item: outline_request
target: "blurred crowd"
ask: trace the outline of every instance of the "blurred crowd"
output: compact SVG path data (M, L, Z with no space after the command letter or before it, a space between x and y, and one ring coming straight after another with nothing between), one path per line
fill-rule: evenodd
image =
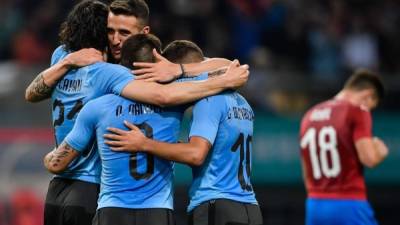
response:
M395 0L337 0L333 1L317 0L157 0L146 0L149 5L152 31L166 43L175 39L189 39L195 41L209 57L220 57L237 58L252 65L252 80L249 85L252 91L263 90L268 84L285 89L291 89L285 78L295 74L300 77L298 81L307 84L309 79L323 82L334 86L343 81L350 72L359 67L369 68L382 73L389 78L400 74L400 22L400 2ZM57 35L59 26L68 12L78 0L2 0L0 8L0 60L15 60L20 64L48 63L52 51L57 45ZM280 103L283 96L269 92L268 95L254 96L248 91L251 100L260 106L266 108ZM276 81L278 76L283 78ZM301 98L294 101L299 102Z

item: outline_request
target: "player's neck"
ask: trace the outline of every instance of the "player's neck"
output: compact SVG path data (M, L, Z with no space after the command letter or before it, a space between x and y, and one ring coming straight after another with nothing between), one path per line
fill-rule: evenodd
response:
M359 105L358 99L356 97L351 91L343 90L342 89L334 98L334 99L342 101L345 101L350 103L354 105Z

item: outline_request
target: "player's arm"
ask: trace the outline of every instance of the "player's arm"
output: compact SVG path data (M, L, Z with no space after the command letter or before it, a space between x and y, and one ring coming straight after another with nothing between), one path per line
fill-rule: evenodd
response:
M358 156L362 164L370 168L373 168L384 160L388 154L388 148L382 140L376 137L371 138L367 137L366 138L362 138L357 141L356 141L355 145L357 150Z
M95 105L96 100L92 100L85 105L79 113L73 128L70 132L65 138L61 145L54 150L47 154L44 158L44 165L50 172L55 174L63 172L74 159L80 155L82 151L86 150L90 145L91 141L95 135L95 129L99 115L103 114L101 105Z
M139 62L133 63L135 67L141 68L133 71L134 75L141 75L136 79L144 79L150 81L162 82L166 82L171 81L177 78L183 74L186 76L196 76L204 72L208 72L216 70L222 67L226 67L230 65L232 61L222 58L211 58L198 63L183 64L183 65L173 63L164 57L160 55L157 51L153 50L153 53L157 61L156 63L143 63Z
M30 102L38 102L46 99L50 97L53 90L58 81L65 75L70 68L75 67L80 67L92 64L99 61L103 61L103 57L100 51L91 48L89 49L84 49L68 54L66 57L47 69L38 74L34 80L30 83L25 92L25 99Z
M380 163L388 154L388 149L384 142L378 138L372 137L372 120L370 112L356 108L352 113L352 119L354 123L353 134L353 139L360 162L365 166L370 168L374 167Z
M167 106L183 104L190 102L212 95L214 95L226 89L232 89L240 87L247 81L249 73L247 65L240 66L237 60L231 63L224 75L218 76L204 81L182 82L176 82L165 85L162 85L155 82L148 82L141 80L136 80L131 82L125 86L121 93L122 96L139 101L160 106Z
M206 139L199 137L191 137L189 143L180 143L174 144L156 141L146 137L139 128L130 123L125 121L125 125L131 130L127 131L116 128L109 128L110 134L105 134L104 137L108 140L104 142L112 147L110 147L113 151L134 152L143 152L152 154L164 159L196 166L202 165L207 155L211 145Z
M74 159L79 156L79 152L74 149L66 143L64 141L60 146L47 154L44 158L44 165L47 169L50 172L56 174L63 172Z

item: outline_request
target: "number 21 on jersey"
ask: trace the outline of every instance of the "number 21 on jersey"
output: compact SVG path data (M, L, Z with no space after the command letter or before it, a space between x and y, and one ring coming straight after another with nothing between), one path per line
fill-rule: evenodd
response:
M338 176L341 170L340 158L337 146L337 134L335 128L331 126L323 126L319 131L313 127L309 128L301 139L301 148L309 150L311 165L314 179L319 180L322 175L328 178L334 178ZM327 156L330 155L330 157Z

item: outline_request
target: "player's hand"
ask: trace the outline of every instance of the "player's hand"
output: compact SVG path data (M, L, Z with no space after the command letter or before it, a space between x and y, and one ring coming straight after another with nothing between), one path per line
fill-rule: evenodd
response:
M64 59L69 67L82 67L93 64L97 62L103 61L104 59L102 52L93 48L87 48L68 54Z
M243 65L240 66L239 62L238 60L234 60L229 66L225 74L226 75L222 75L223 79L226 79L226 82L227 88L231 88L234 89L238 88L242 86L247 82L249 75L249 67L247 64Z
M387 146L386 145L380 138L376 137L374 137L373 140L373 142L381 157L384 158L388 155L389 151Z
M117 151L132 152L136 152L140 151L146 138L139 128L132 124L126 121L124 121L124 125L130 129L129 131L122 130L117 128L108 128L106 129L112 133L108 134L104 134L104 138L106 139L105 144L109 145L112 151Z
M166 83L175 80L181 73L181 69L179 65L171 62L167 59L161 55L153 48L153 54L156 59L157 63L135 62L133 66L141 68L132 71L133 74L137 76L136 79L140 80L144 80L154 82Z

